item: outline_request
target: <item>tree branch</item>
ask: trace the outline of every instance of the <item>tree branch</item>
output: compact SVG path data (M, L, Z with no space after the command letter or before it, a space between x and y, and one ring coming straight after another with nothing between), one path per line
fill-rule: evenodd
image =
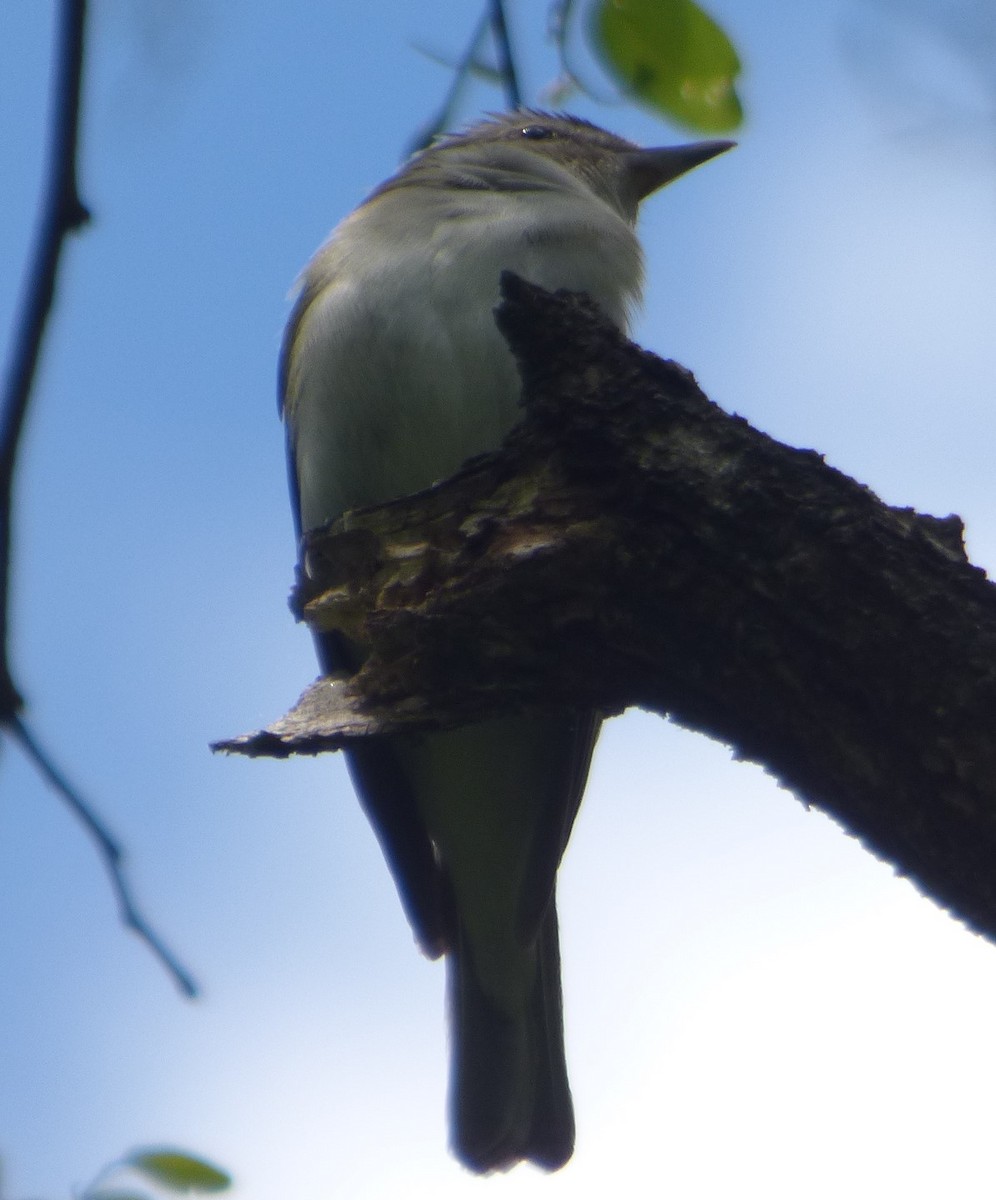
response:
M117 899L122 920L125 926L133 930L159 960L174 980L178 988L189 998L197 996L199 990L196 982L141 913L125 875L123 851L94 810L57 767L20 717L13 717L10 723L10 731L39 771L82 824L95 843L106 868Z
M63 0L58 36L52 140L49 153L49 176L19 324L15 335L0 416L0 720L8 719L20 709L22 701L12 676L9 659L9 586L10 578L13 480L20 440L47 323L53 301L62 250L67 237L88 221L90 215L78 196L76 161L80 108L86 5L85 0Z
M519 108L522 103L522 93L516 68L504 8L503 0L485 0L484 7L462 57L455 66L450 86L440 107L432 118L422 126L408 145L409 155L423 149L431 143L436 136L450 128L460 94L471 73L483 71L478 55L488 29L492 32L498 68L487 72L503 87L507 108Z
M91 218L78 193L77 157L85 44L86 0L63 0L58 24L52 129L48 171L35 247L31 257L24 300L14 337L0 412L0 724L20 744L39 771L79 819L97 845L111 879L125 925L135 931L165 967L183 993L190 997L197 995L197 985L138 910L123 872L122 851L94 810L72 786L30 732L19 715L23 702L10 667L9 620L14 476L22 432L55 293L62 252L68 237Z
M502 78L507 106L510 110L522 107L522 92L514 60L503 0L490 0L492 31L496 49L499 72Z
M738 757L759 763L802 800L825 811L971 926L996 940L996 588L964 556L959 518L937 519L886 506L866 488L826 465L818 454L781 445L710 403L687 372L632 345L582 297L548 293L507 276L498 321L519 361L527 416L499 452L470 462L459 475L430 491L352 514L311 538L298 608L314 628L346 634L372 647L363 669L349 681L318 681L292 715L259 734L220 744L222 749L277 756L343 747L357 738L465 723L499 712L551 704L650 709L729 744Z
M453 114L463 88L476 64L478 52L489 27L490 17L486 9L479 18L469 42L460 61L456 64L449 88L440 107L432 118L421 127L407 147L408 156L428 146L438 134L448 129L453 118Z

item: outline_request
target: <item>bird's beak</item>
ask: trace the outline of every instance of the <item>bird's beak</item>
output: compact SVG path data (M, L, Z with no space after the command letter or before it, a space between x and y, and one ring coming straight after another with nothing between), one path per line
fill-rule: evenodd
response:
M640 148L627 153L626 158L628 179L638 201L697 166L737 145L734 141L717 140L672 147Z

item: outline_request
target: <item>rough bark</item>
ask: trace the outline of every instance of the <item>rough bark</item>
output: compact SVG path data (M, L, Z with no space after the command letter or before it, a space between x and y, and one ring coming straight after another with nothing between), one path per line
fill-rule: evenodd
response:
M739 757L759 763L804 802L819 807L971 926L996 939L996 588L964 556L959 518L938 519L883 505L868 489L826 465L819 454L781 445L710 403L687 372L632 345L582 297L547 293L507 276L498 321L521 365L525 419L499 453L482 457L436 489L348 516L309 540L309 580L297 590L298 609L313 627L357 634L373 648L365 667L349 681L319 680L289 715L265 731L219 744L225 750L279 756L340 748L358 737L458 724L512 708L568 703L617 711L636 704L729 744Z

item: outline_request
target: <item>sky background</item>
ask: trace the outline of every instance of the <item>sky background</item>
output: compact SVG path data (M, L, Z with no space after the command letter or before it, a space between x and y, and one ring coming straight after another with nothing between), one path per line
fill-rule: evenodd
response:
M212 757L207 744L277 717L315 674L308 637L286 611L294 551L274 390L276 353L294 276L334 223L395 168L414 130L438 107L449 77L414 46L457 57L478 17L479 0L439 4L94 0L89 30L80 185L95 222L68 250L18 477L13 660L34 727L126 844L130 874L148 914L204 986L201 1000L185 1002L143 946L120 926L103 869L83 833L11 745L0 757L0 1156L9 1200L64 1197L133 1145L170 1142L207 1155L236 1174L238 1198L665 1195L675 1200L990 1197L996 1193L996 949L960 927L837 828L724 748L642 713L607 726L560 882L568 1051L578 1119L577 1154L553 1177L527 1167L482 1182L446 1153L443 969L420 958L338 759L279 763ZM636 340L692 369L711 398L789 444L815 448L890 502L965 518L973 561L996 568L996 373L992 321L996 234L996 16L965 1L803 0L775 6L712 0L745 61L742 145L649 201L641 225L650 281ZM45 142L54 4L5 5L0 52L0 328L10 329L34 225ZM534 100L554 74L540 3L509 5L527 93ZM642 143L689 140L635 109L576 100L572 109ZM471 88L462 115L500 106L497 93ZM933 27L930 12L949 15L948 36Z

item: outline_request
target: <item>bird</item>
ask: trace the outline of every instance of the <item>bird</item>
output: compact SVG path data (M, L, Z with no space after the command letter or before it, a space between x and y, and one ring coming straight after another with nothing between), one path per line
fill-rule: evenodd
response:
M723 140L646 149L573 115L522 109L488 116L418 152L337 226L300 275L280 354L278 393L285 425L293 512L298 539L347 511L413 493L453 474L467 458L497 448L518 419L519 379L514 361L494 322L501 273L510 271L539 286L586 293L623 332L640 300L644 260L634 228L640 203L659 188L734 145ZM451 1055L449 1099L451 1149L473 1173L504 1171L525 1160L549 1171L563 1167L574 1151L575 1121L566 1063L555 877L581 801L600 721L598 712L556 708L504 715L458 729L360 742L345 754L352 782L383 852L417 942L430 958L446 955ZM320 633L315 642L324 673L355 671L364 659L364 645L333 633Z

